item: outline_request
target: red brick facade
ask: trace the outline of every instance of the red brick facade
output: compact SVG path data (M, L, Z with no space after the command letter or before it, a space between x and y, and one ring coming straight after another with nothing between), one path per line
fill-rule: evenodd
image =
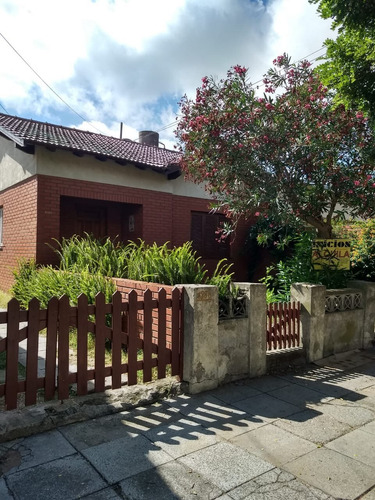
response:
M141 237L148 243L162 244L167 241L177 246L191 239L191 211L209 212L209 204L207 200L141 189L48 176L38 175L0 193L0 207L3 206L4 222L3 247L0 251L0 288L7 289L12 285L12 270L20 257L35 258L39 264L56 264L56 256L47 243L52 244L52 239L67 235L73 216L72 208L74 200L95 200L109 210L108 224L106 229L109 236L114 237L122 232L122 222L115 204L131 204L140 208L136 210L134 220L135 230L129 239ZM245 280L247 276L247 260L243 252L247 224L243 223L238 229L236 237L231 247L231 257L235 265L236 280ZM202 260L211 271L216 267L217 260Z
M0 193L0 207L3 207L3 247L0 247L0 288L5 290L9 289L13 281L13 271L16 267L19 260L23 258L27 259L36 258L37 236L37 201L38 185L36 176L25 181Z

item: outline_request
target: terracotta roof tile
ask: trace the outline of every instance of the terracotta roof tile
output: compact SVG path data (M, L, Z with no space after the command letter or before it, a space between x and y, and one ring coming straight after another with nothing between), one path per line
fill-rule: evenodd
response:
M76 153L97 155L112 159L131 163L141 166L147 167L160 172L167 172L171 170L176 170L176 166L179 164L180 154L176 152L158 147L145 145L126 139L121 139L58 125L21 118L0 113L0 132L13 140L20 146L35 145L42 145L69 150Z

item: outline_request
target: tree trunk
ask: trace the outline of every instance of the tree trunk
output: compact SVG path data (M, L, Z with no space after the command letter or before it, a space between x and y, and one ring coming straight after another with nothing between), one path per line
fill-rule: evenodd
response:
M330 239L334 236L332 236L333 232L331 224L317 219L313 217L306 217L306 222L317 229L318 233L316 238L323 239Z

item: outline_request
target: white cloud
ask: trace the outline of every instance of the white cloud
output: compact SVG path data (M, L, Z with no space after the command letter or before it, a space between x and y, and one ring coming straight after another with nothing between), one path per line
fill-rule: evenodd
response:
M295 60L320 48L324 39L330 35L330 21L324 21L316 14L316 7L309 4L307 0L271 0L265 4L260 0L164 0L160 3L153 0L66 0L62 3L55 0L3 0L0 4L1 33L8 39L34 69L80 114L97 123L97 128L118 137L120 120L125 123L127 135L134 140L138 135L137 130L153 128L159 130L174 122L177 103L183 94L193 95L203 76L208 74L223 77L230 66L237 64L248 66L252 82L258 80L269 67L274 57L285 51ZM10 112L66 124L81 123L80 128L88 127L47 89L10 47L0 37L0 55L2 63L0 69L1 90L0 101ZM160 133L161 139L169 148L173 145L173 127L168 127Z

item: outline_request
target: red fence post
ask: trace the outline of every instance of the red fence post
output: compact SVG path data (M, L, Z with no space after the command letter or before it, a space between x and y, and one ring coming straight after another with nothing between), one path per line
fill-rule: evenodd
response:
M149 288L143 293L144 307L144 314L143 318L144 322L143 343L143 382L151 381L152 377L152 319L153 315L152 302L152 292Z
M17 408L18 380L18 364L19 342L19 315L20 309L19 302L15 299L11 299L8 304L7 345L6 370L5 399L7 410L11 410Z
M121 306L122 300L121 293L118 291L113 294L112 299L112 368L112 389L117 389L121 387L121 361L122 347L121 336L122 314L122 310Z
M47 328L46 351L45 376L45 399L48 400L53 399L56 388L56 364L57 342L58 318L59 301L57 297L50 298L47 308Z
M87 373L88 365L87 367L88 349L88 300L86 294L79 294L77 306L77 395L87 395Z
M95 298L95 392L104 392L105 388L105 317L105 298L103 293L99 292Z
M166 354L167 356L166 347L166 290L162 288L163 289L159 289L158 296L158 379L166 377Z
M58 320L59 322L58 345L58 398L61 400L68 399L69 395L69 333L70 311L69 298L65 295L59 299L59 316Z
M137 382L137 343L138 337L137 318L138 296L136 290L132 290L129 294L128 300L129 300L128 327L128 385L135 385Z
M38 369L38 351L39 329L39 318L40 304L38 299L34 298L29 302L28 317L28 325L27 330L28 334L27 343L26 374L25 406L32 405L36 403Z

